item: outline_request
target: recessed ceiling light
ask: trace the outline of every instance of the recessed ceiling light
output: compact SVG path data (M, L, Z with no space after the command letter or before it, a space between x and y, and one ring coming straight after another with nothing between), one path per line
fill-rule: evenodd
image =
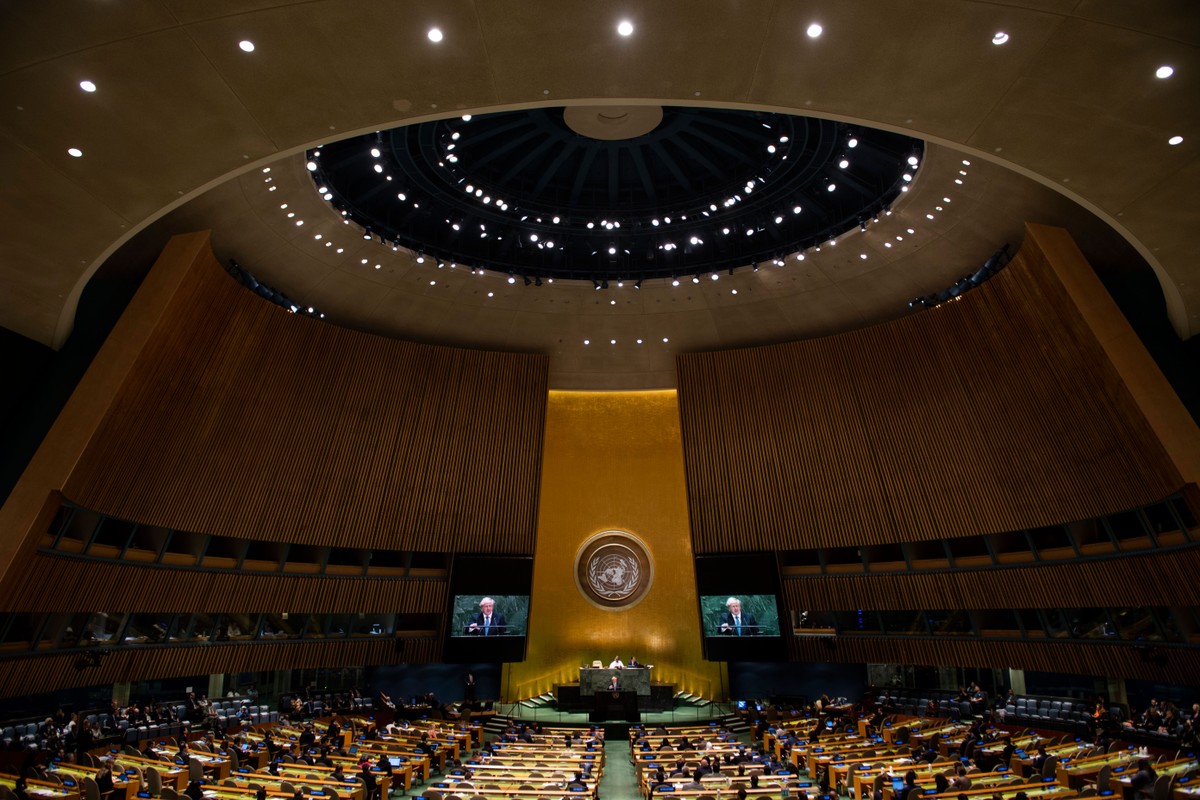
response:
M253 42L249 40L242 40L238 45L241 50L248 53L255 51L255 46Z
M621 36L626 37L630 36L634 30L633 24L627 20L622 20L617 27L617 31Z
M89 80L82 80L79 85L82 90L86 92L92 93L96 91L97 87L95 83ZM1165 77L1164 75L1159 77Z
M427 34L428 39L432 42L436 43L442 41L443 35L439 28L430 28Z
M846 169L849 165L849 161L847 159L843 159L839 161L838 167L842 169Z
M1175 135L1170 138L1167 142L1172 146L1180 144L1183 142L1183 137L1179 135Z
M1173 67L1166 65L1158 67L1155 74L1157 78L1162 79L1168 78L1172 76L1174 71Z
M812 23L807 27L806 33L809 38L817 38L821 36L823 32L823 27L817 23Z
M81 149L72 147L67 150L68 154L72 156L77 158L82 157L83 153Z
M994 45L1002 45L1008 42L1010 37L1007 33L1002 31L995 33L991 40Z

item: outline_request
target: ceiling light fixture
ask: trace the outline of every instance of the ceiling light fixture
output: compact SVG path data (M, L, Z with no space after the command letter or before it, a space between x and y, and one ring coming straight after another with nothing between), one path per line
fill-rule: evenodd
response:
M97 87L95 83L89 80L82 80L79 85L82 90L89 93L93 93L97 91Z
M436 27L430 29L427 34L428 39L432 42L437 43L443 41L443 33Z
M630 36L634 31L634 26L629 20L622 20L617 27L617 31L621 36L626 37Z
M992 43L997 46L1002 45L1008 42L1010 38L1008 34L1002 31L998 31L991 39Z
M814 39L820 37L823 32L823 27L819 24L814 22L808 26L806 33L808 37Z
M243 51L249 53L255 51L255 46L253 42L249 40L243 40L239 42L239 48Z
M1179 135L1176 135L1171 137L1168 141L1169 144L1173 146L1183 143L1183 137Z
M83 156L83 152L81 149L72 147L67 150L68 154L75 158L79 158Z
M1174 72L1174 68L1168 65L1163 65L1158 68L1155 73L1156 77L1160 79L1165 79L1171 77Z

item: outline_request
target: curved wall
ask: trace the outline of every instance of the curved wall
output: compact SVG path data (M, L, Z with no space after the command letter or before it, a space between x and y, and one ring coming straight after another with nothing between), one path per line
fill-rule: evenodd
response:
M836 336L751 349L684 355L678 361L690 514L696 553L870 544L933 539L1036 527L1117 511L1161 499L1180 489L1185 481L1113 362L1036 246L1027 244L995 278L953 302L889 323Z
M292 314L255 296L224 273L209 252L170 301L163 325L141 353L61 491L83 507L125 519L187 530L294 543L454 552L532 553L547 384L547 360L541 356L467 350L384 339Z

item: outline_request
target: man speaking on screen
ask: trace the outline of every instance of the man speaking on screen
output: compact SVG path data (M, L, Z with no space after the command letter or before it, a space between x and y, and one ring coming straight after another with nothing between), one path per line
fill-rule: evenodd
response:
M484 597L479 604L480 611L469 619L466 629L466 633L471 635L494 636L502 636L507 634L506 621L502 613L495 613L495 600L490 597Z

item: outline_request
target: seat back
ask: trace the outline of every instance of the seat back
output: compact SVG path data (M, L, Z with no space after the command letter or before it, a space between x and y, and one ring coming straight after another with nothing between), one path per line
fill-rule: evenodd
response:
M1110 788L1112 765L1105 764L1097 773L1096 788L1097 793L1108 791Z
M161 795L163 787L161 776L156 767L147 767L144 773L146 778L148 790L151 795L156 796Z

